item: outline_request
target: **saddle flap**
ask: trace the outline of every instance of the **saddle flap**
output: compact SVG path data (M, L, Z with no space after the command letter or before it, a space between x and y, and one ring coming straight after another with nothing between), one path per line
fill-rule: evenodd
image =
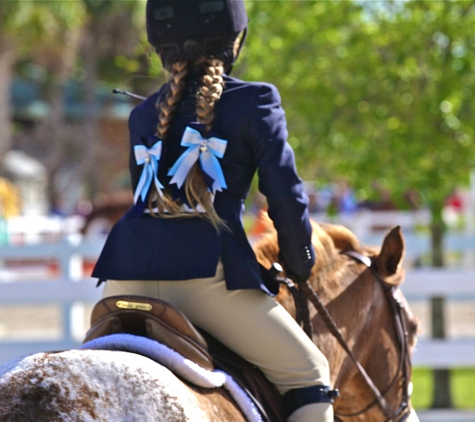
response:
M286 418L285 419L282 397L275 387L264 375L259 368L245 360L216 339L204 330L200 329L200 331L206 339L209 345L209 350L213 358L216 367L221 370L232 376L234 380L248 395L260 412L264 422L285 422Z
M133 295L120 295L105 298L99 301L93 309L91 316L91 327L85 337L84 343L109 334L126 333L144 336L157 341L176 351L186 358L209 370L214 368L211 357L208 352L208 346L206 341L182 312L167 302L157 299Z

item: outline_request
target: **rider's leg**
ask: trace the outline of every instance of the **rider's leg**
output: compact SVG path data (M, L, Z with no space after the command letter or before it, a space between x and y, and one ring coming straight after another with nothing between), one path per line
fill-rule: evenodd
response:
M292 389L298 395L302 390L306 397L306 405L292 414L290 419L296 422L333 421L332 408L328 403L314 403L321 401L321 396L309 397L307 388L318 385L328 386L330 382L328 362L325 357L282 306L259 290L244 290L228 291L223 280L223 271L220 264L215 278L180 281L108 281L104 291L103 297L119 294L134 294L153 297L168 301L184 312L193 323L207 331L228 347L259 368L283 395ZM309 420L308 412L312 414Z
M410 413L406 420L406 422L419 422L419 419L417 414L415 410L413 409L411 409Z
M320 422L333 422L333 408L332 404L333 400L329 398L328 394L329 386L315 385L313 386L289 390L284 396L285 413L289 415L288 422L305 422L309 421Z
M309 421L316 422L334 422L332 403L314 403L301 407L293 412L287 420L289 422L305 422Z

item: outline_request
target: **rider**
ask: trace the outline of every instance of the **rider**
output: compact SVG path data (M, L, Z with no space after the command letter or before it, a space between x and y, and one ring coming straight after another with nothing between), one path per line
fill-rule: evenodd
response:
M164 67L170 74L170 80L131 112L129 121L130 139L130 168L136 203L113 228L93 272L93 276L107 281L102 297L124 294L141 295L165 300L182 310L190 320L259 368L283 396L289 412L289 421L333 421L332 399L329 393L329 366L325 357L294 320L272 297L273 293L264 283L261 270L243 229L242 218L243 205L256 170L259 177L259 189L267 198L269 215L277 229L280 252L288 275L296 281L307 281L315 260L307 207L308 200L296 171L293 151L287 142L286 120L277 89L271 84L245 82L228 76L245 40L248 20L242 0L148 0L146 10L148 40L155 47Z

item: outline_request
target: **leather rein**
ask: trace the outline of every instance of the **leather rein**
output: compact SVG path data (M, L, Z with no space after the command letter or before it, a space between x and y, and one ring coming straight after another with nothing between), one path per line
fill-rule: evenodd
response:
M370 258L358 252L349 250L340 253L348 256L363 264L372 270L374 277L381 283L392 312L396 333L400 347L400 358L398 369L388 387L381 392L376 386L356 357L348 345L331 315L309 282L298 284L298 290L288 278L285 283L292 294L296 303L297 315L296 319L298 323L303 325L304 332L312 339L312 329L309 312L308 301L312 302L332 334L337 340L352 360L368 386L375 396L375 400L363 409L357 412L349 414L336 414L336 416L347 417L361 415L376 405L380 407L387 418L387 422L404 421L409 414L409 382L408 371L411 366L408 343L408 335L404 313L404 305L396 295L397 288L387 287L375 271ZM402 398L400 406L395 410L390 406L384 396L394 385L400 373L402 373Z

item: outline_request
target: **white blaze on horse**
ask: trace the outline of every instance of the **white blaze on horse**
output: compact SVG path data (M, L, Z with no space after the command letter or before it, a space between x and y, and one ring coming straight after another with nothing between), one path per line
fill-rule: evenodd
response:
M385 238L380 250L361 247L353 233L341 226L314 223L313 243L318 257L309 283L329 313L342 341L338 341L330 323L322 318L323 308L318 312L310 305L310 325L312 329L312 338L328 359L330 366L332 387L340 389L341 396L334 403L335 417L342 421L418 421L408 394L411 375L410 356L415 345L418 322L410 311L399 287L404 278L402 263L404 252L404 241L399 228L393 229ZM72 350L68 351L40 353L14 360L0 367L0 420L4 422L49 421L158 421L243 422L251 418L243 416L242 407L237 405L236 397L223 388L208 388L197 386L150 359L135 353L104 350ZM267 267L278 260L278 247L275 232L262 237L256 246L256 253L260 262ZM288 288L283 285L277 299L295 318L297 309ZM353 362L349 353L354 355L357 361Z

